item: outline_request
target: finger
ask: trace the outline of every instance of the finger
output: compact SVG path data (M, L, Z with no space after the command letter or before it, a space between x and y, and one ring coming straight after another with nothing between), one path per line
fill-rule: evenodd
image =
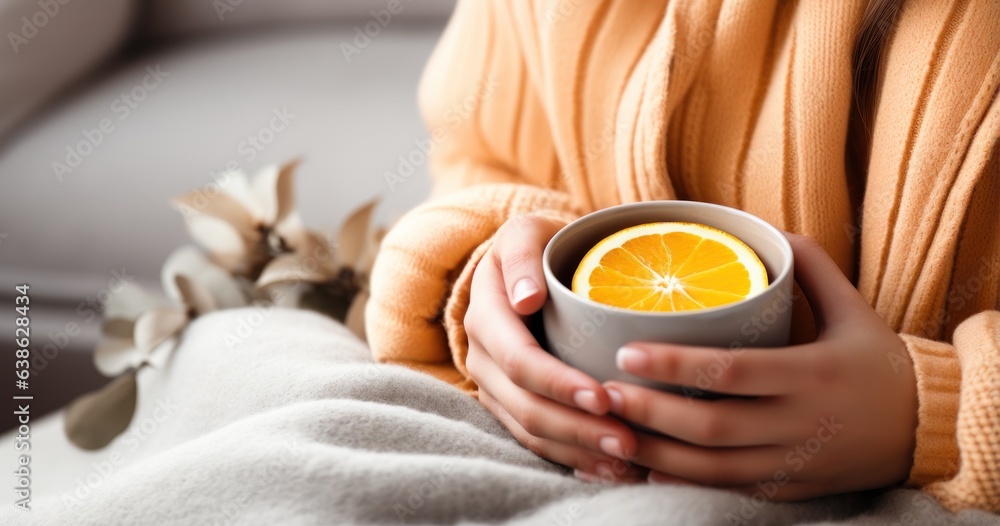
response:
M475 300L470 306L465 319L465 327L471 341L476 340L488 353L513 383L531 392L598 415L605 414L610 407L607 395L600 383L581 371L574 369L542 349L528 330L523 321L509 306L502 288L498 268L490 265L478 270L473 278L472 295Z
M851 318L852 313L858 312L859 302L868 308L868 304L821 245L812 238L786 232L785 235L792 247L794 259L794 276L807 299L820 327L836 325Z
M586 481L586 475L623 481L631 481L640 480L645 474L645 470L628 462L582 447L538 437L527 432L491 394L481 391L480 400L512 434L520 443L537 455L559 464L573 468L581 474Z
M556 221L538 216L524 215L511 218L497 231L491 252L502 273L503 281L510 306L520 315L526 315L536 312L543 305L546 295L546 287L542 265L542 254L547 243L563 225Z
M634 375L665 383L688 386L686 393L697 395L704 391L750 396L778 396L800 391L808 387L815 377L817 366L814 347L808 344L775 349L744 348L732 350L715 348L641 342L627 344L616 352L616 364L619 369Z
M797 420L784 414L780 400L775 398L706 400L689 398L682 395L667 393L627 383L609 382L605 386L612 401L612 411L627 421L632 422L695 445L716 447L759 446L788 443L797 438L793 426Z
M580 446L624 460L632 459L636 450L635 434L623 423L612 417L599 417L547 399L527 391L512 383L486 353L476 353L472 363L481 390L487 392L525 431L533 436L558 442Z
M638 452L636 463L670 476L688 480L701 484L716 486L734 486L752 484L757 481L773 478L776 470L783 469L786 465L783 460L784 448L771 446L740 448L705 448L666 438L658 437L643 433L638 433Z

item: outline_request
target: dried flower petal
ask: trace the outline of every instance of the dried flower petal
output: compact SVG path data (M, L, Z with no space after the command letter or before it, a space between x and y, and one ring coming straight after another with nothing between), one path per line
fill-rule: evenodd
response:
M280 283L295 282L299 281L303 282L320 283L328 280L333 277L327 268L316 258L304 256L299 253L290 253L281 255L272 260L264 269L256 282L256 287L261 288Z
M196 190L178 196L173 201L176 208L181 212L185 219L190 219L202 215L224 221L234 228L243 237L252 236L256 228L256 220L249 210L235 198L225 193L217 192L210 196L203 190Z
M199 316L218 309L215 301L212 296L211 292L196 282L184 275L179 274L175 276L175 283L181 297L182 302L186 308L193 310L194 315Z
M378 198L373 198L351 213L344 222L339 232L338 239L338 246L341 265L354 268L361 261L366 249L374 243L371 222L374 209L378 202Z
M145 313L138 318L135 325L134 338L137 348L144 358L159 344L182 329L188 320L185 312L175 308L161 308Z
M138 366L143 358L130 334L128 338L105 337L96 345L94 352L94 364L98 371L103 375L111 377L116 376L129 369Z
M128 281L114 291L104 308L104 317L109 318L120 318L133 320L143 312L162 305L162 301L135 283Z
M67 407L64 417L64 431L70 442L83 449L92 450L103 448L128 427L134 415L137 396L136 372L131 372L115 380L100 390L79 397Z
M218 309L224 309L241 307L248 304L245 287L225 269L209 260L199 248L190 245L176 249L168 258L161 269L161 283L168 296L180 301L180 292L175 281L176 275L184 275L209 291Z
M224 221L203 215L186 218L186 226L192 238L205 248L214 256L220 255L242 261L252 254L255 244L259 242L259 238L245 238L231 225ZM225 267L232 272L233 268Z
M253 194L261 214L260 218L263 223L273 226L282 222L294 209L294 173L300 161L296 160L285 164L280 169L274 166L268 166L260 170L255 176L251 184Z

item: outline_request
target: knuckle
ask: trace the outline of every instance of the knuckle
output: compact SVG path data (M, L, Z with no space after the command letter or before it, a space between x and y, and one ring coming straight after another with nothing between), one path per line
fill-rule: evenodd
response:
M506 270L518 268L522 268L529 265L533 265L538 258L536 253L522 246L519 246L505 251L501 255L501 267Z
M511 381L515 384L522 387L525 380L524 373L525 368L524 361L524 351L520 350L510 350L503 354L503 362L502 367L504 372Z
M677 352L668 351L661 354L655 359L655 367L657 368L658 376L664 379L673 379L677 377L680 366L680 358Z
M505 236L511 233L521 234L525 231L534 230L539 224L540 219L539 217L526 214L521 214L509 218L502 226L500 230Z
M547 452L544 440L535 437L528 434L520 435L515 434L515 438L530 451L538 456L547 457L546 452Z
M470 345L465 364L466 369L473 380L478 380L481 363L481 354L477 346Z
M529 434L533 436L539 436L541 431L541 422L536 411L530 406L526 406L519 410L515 418L524 430Z
M811 362L812 376L814 380L824 385L834 384L840 378L842 365L839 356L834 353L825 353L816 353Z
M472 335L477 334L477 329L478 325L476 321L477 317L475 309L470 305L463 319L463 325L467 334Z
M737 387L743 379L745 366L741 360L734 359L725 366L721 367L721 369L716 380L719 388L724 389Z
M729 432L727 420L720 417L714 413L710 413L702 418L697 429L696 436L697 440L704 445L713 445L723 442Z

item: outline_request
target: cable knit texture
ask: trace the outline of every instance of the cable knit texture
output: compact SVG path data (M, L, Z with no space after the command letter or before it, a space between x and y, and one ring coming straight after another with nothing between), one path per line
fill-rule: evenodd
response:
M375 265L367 314L367 336L377 359L409 365L476 393L464 365L467 342L463 323L474 267L488 252L493 233L512 215L537 212L568 221L582 213L621 203L660 199L691 199L742 208L783 229L815 237L889 325L899 332L916 367L919 407L915 457L910 479L952 509L975 507L1000 512L1000 119L1000 2L989 0L911 0L904 2L883 50L882 76L871 121L871 156L862 174L845 163L849 118L853 109L852 53L866 2L781 2L777 0L664 0L601 2L463 0L459 5L424 73L419 102L433 140L429 167L436 186L431 200L403 217L387 236Z

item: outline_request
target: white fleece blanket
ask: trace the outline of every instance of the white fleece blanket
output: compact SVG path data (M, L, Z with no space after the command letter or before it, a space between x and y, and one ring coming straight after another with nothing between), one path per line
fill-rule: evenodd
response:
M249 309L216 313L192 324L166 368L140 376L140 406L129 430L101 452L87 453L72 448L61 435L61 414L40 420L32 427L32 497L30 513L6 504L0 514L0 524L134 525L498 523L570 526L618 524L859 524L1000 524L999 517L975 511L952 515L918 492L905 490L836 497L795 504L772 504L722 491L685 487L659 486L615 487L580 483L560 467L544 461L520 446L479 404L448 385L404 368L372 364L366 347L335 322L304 311ZM8 433L1 442L10 448L2 458L8 474L14 470L13 436Z

